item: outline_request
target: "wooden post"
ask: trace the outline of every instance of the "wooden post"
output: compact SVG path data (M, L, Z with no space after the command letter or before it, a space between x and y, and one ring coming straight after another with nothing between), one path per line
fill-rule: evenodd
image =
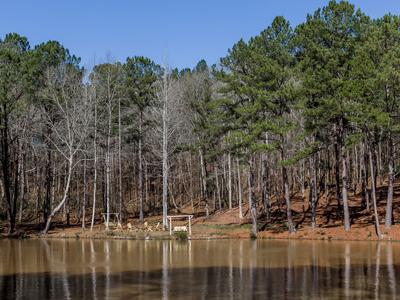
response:
M191 235L191 216L189 216L189 235Z
M173 218L169 217L170 223L170 235L172 235L172 219Z

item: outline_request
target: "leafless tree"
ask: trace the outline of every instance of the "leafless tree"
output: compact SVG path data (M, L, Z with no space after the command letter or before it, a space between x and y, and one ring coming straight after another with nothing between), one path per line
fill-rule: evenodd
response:
M62 199L58 205L53 209L47 220L46 225L41 233L46 234L50 227L52 219L64 204L68 196L71 180L72 172L75 166L80 162L76 160L77 153L81 151L84 143L88 135L90 124L92 120L91 107L90 98L86 96L82 82L82 73L78 70L67 65L63 65L56 68L51 68L46 71L46 80L47 88L44 96L49 98L58 114L59 122L55 125L52 121L51 116L46 114L46 110L42 109L47 122L52 128L53 136L48 137L55 148L65 160L67 164L67 181Z
M177 148L182 142L185 136L181 127L185 119L182 108L182 98L178 80L171 75L166 53L164 53L164 66L163 78L159 83L157 92L155 94L155 104L150 111L150 118L156 121L153 130L154 137L152 140L151 147L154 154L161 160L162 164L163 192L163 225L164 231L168 226L167 216L168 212L167 198L168 192L168 171L170 166L171 154L175 152Z

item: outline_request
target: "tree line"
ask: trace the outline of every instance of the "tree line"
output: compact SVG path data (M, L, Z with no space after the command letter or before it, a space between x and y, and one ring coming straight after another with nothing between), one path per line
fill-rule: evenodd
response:
M54 218L60 214L70 223L71 212L83 229L101 211L107 212L107 230L110 211L119 212L120 223L125 217L138 215L141 224L146 214L163 214L163 228L168 228L167 215L170 208L179 210L189 202L192 210L208 215L238 208L239 218L243 218L244 194L248 195L248 213L252 219L252 232L256 235L258 218L270 219L272 206L285 208L289 235L295 231L292 218L291 199L293 194L301 191L303 211L311 211L311 227L316 228L315 208L335 201L338 214L343 215L344 229L349 231L352 212L349 208L348 192L361 193L360 210L373 210L377 233L380 237L376 192L377 180L381 184L387 178L388 193L384 228L390 228L393 222L393 185L397 171L399 120L398 90L400 86L400 18L389 14L373 20L349 3L331 1L328 5L307 16L306 21L294 28L280 15L263 31L246 42L240 39L217 64L209 67L203 59L192 69L170 69L166 55L162 67L147 57L129 56L124 63L116 62L111 55L87 68L80 68L80 59L54 40L30 48L27 38L9 33L0 43L0 62L1 216L8 219L8 232L15 231L16 219L31 218L43 223L42 234L48 231ZM309 193L307 204L305 193L307 188Z

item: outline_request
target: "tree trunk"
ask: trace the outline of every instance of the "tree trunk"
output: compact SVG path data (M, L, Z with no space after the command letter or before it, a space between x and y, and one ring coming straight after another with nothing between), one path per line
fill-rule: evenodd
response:
M209 215L208 203L208 199L207 180L207 173L206 166L203 154L201 149L199 149L200 160L201 164L202 178L202 182L203 186L204 196L206 211L206 217L210 216Z
M0 192L1 190L0 199L6 198L5 197L5 188L3 179L0 177Z
M325 205L328 206L329 204L329 193L330 192L329 185L329 174L330 166L329 168L330 163L329 156L329 148L327 148L326 156L327 162L327 164L325 168Z
M392 134L390 130L388 136L388 144L387 142L388 150L388 167L389 171L388 176L388 189L387 204L385 222L385 229L390 229L392 225L393 203L393 192L394 172L394 168L393 147Z
M57 177L56 174L56 163L53 163L52 181L52 188L51 199L50 212L54 207L55 196L56 182ZM54 162L56 162L56 155L54 155Z
M365 170L366 166L365 165L365 157L364 150L365 152L364 143L362 140L360 149L361 149L360 154L360 158L361 178L361 193L362 195L361 208L363 211L366 207L366 174Z
M143 208L143 167L142 146L142 130L143 114L144 113L140 112L139 129L139 141L138 145L139 157L139 206L140 213L139 211L140 217L139 224L143 225L144 221Z
M191 201L191 205L192 213L194 213L194 195L193 188L194 182L193 177L192 160L192 156L193 155L189 154L189 160L190 178L190 190L191 196L190 194Z
M66 185L63 198L61 202L59 204L51 213L47 220L46 225L42 232L40 233L43 235L47 234L51 224L51 221L54 216L60 209L64 204L67 198L69 198L69 194L71 178L72 168L73 164L72 163L72 158L70 158L68 162L68 176Z
M122 225L122 200L123 202L122 195L122 171L121 152L121 139L122 141L121 132L121 99L119 99L118 106L118 113L119 131L118 150L118 155L119 161L118 159L119 167L119 221Z
M183 205L183 199L182 195L183 191L182 177L182 167L181 158L181 154L179 154L178 161L179 169L178 182L178 186L179 200L180 206L182 209ZM214 199L214 210L215 208L215 197Z
M79 181L79 173L77 172L75 172L76 180L76 202L75 200L76 206L75 204L76 214L77 224L79 224L80 218L80 200L79 196L80 194L79 190L80 186Z
M377 161L376 144L376 142L375 142L371 144L370 145L371 150L372 154L373 164L374 169L373 172L374 176L371 175L371 180L374 180L375 190L377 186L377 172L378 174ZM376 201L378 201L377 203L380 201L378 200Z
M261 184L261 173L262 167L260 167L256 169L258 169L257 176L257 196L256 200L257 206L257 217L259 213L259 200L261 197L260 182ZM262 166L261 155L257 155L258 157L258 165Z
M107 147L106 152L107 150L106 157L106 231L110 230L109 229L110 213L110 173L111 172L110 167L110 158L111 138L111 104L109 101L108 106L109 104L108 111L108 116L107 143Z
M305 159L303 158L300 168L301 183L302 197L302 204L303 214L305 211L305 181L306 177L305 172Z
M93 231L94 219L95 219L96 203L97 182L97 103L94 104L95 108L94 131L94 139L93 143L94 149L94 172L93 191L93 203L92 214L91 227L90 231Z
M25 167L26 169L25 162L25 155L22 156L21 167L22 167L21 170L20 186L21 192L20 190L21 196L19 211L19 216L18 220L20 224L22 221L23 210L25 197Z
M46 148L47 153L46 154L46 195L44 207L44 212L43 227L46 224L48 216L50 213L50 202L51 182L51 152L50 143L49 143ZM51 132L51 128L49 125L47 134L50 138Z
M311 229L314 230L316 229L315 207L315 188L316 190L315 175L316 171L315 166L315 155L313 152L310 157L311 177L310 191L311 205L312 216L311 225Z
M241 184L240 169L239 160L237 156L236 160L237 159L238 177L238 188L239 206L239 218L243 218L242 207L242 191Z
M229 211L232 211L232 182L231 165L231 155L232 154L228 153L228 186L229 204L228 202L229 207Z
M377 175L379 179L379 184L381 187L382 183L382 174L383 170L382 157L382 150L381 143L379 143L378 146L378 164L379 172L377 172Z
M82 208L82 227L83 231L85 229L86 213L86 154L85 156L84 165L83 182L83 191Z
M41 192L41 187L40 172L40 168L38 165L37 169L36 180L36 201L35 212L37 219L37 221L35 222L39 223L39 207Z
M270 219L270 204L269 185L269 173L268 158L268 154L269 153L265 152L264 166L263 183L264 199L266 218L269 219Z
M294 228L291 211L291 207L289 191L288 182L287 171L285 166L282 166L282 176L283 180L284 194L287 210L287 224L289 235L294 233ZM284 161L284 157L283 148L280 152L281 156L281 161Z
M336 188L336 196L338 204L338 214L341 214L342 212L341 202L340 197L340 192L339 173L339 152L337 138L336 136L335 141L334 149L335 151L335 170Z
M371 182L372 190L371 194L373 201L374 211L375 219L376 233L379 239L381 237L381 233L379 223L379 219L377 209L376 192L374 179L374 169L372 153L370 143L367 142L367 145L370 163L371 173ZM368 141L371 141L370 136L368 137Z
M12 216L13 230L15 227L15 220L17 208L18 190L18 183L20 167L21 167L19 161L20 154L16 154L14 176L14 197L12 211ZM23 152L19 145L21 144L17 142L17 147L20 149L19 153Z
M343 204L344 218L344 222L345 226L344 227L345 231L351 230L350 229L350 219L348 202L347 193L347 181L346 154L346 147L344 138L343 125L341 122L341 136L342 156L342 190Z
M357 155L357 146L353 146L355 147L352 149L353 158L352 156L353 170L353 182L354 196L356 196L357 188L357 184L358 180L357 175L358 177L357 166L357 160L358 162Z
M69 189L67 196L66 210L67 226L70 226L70 202L71 198L70 196L71 192L70 190L72 189Z
M255 194L254 172L254 163L253 159L254 159L253 155L250 155L249 164L249 192L251 201L250 205L251 204L250 208L252 220L252 232L253 234L257 234L258 230L257 225L257 212Z
M167 129L167 119L165 114L166 114L165 104L164 102L163 119L163 150L162 154L163 160L162 159L163 177L163 230L168 230L169 226L167 218L168 212L168 198L167 200L168 194L168 150ZM193 197L192 199L192 209L193 207Z
M365 178L366 202L366 211L369 212L370 212L370 197L369 186L369 182L368 177L369 179L368 170L369 159L368 156L368 151L369 150L365 151L364 163L365 169ZM366 142L364 146L368 148L367 143L369 142Z
M148 179L148 167L146 159L145 161L145 167L144 171L145 179L145 191L146 189L145 196L146 210L148 211L150 210L149 197Z
M215 174L216 185L218 198L219 210L220 213L222 213L221 197L220 192L219 182L218 175L218 166L217 159L216 159L214 164Z

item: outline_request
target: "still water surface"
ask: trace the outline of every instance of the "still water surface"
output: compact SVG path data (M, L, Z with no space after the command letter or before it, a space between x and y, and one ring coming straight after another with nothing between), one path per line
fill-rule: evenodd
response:
M400 299L400 243L351 242L294 241L258 240L163 241L95 240L74 240L27 239L29 240L0 240L0 299Z

